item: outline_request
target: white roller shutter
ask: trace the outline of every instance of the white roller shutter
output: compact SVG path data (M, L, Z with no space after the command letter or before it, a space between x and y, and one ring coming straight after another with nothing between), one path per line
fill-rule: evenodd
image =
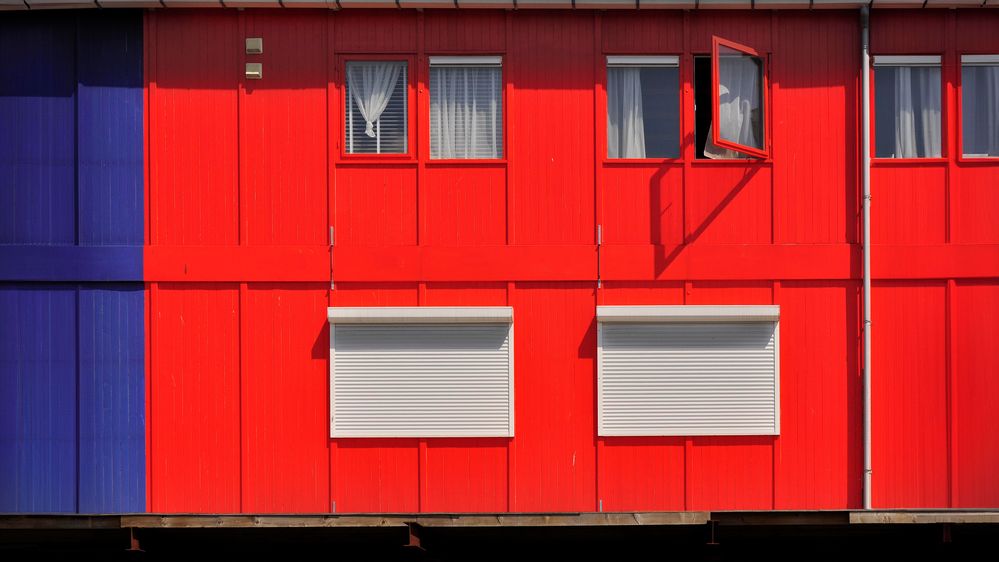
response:
M440 316L441 309L427 309L427 318L421 320L419 309L405 309L406 314L394 319L396 323L371 323L385 320L361 315L351 319L333 318L335 309L331 309L331 437L508 437L513 435L512 323L475 313L445 321Z
M687 307L600 307L598 394L599 435L607 436L779 435L778 307Z

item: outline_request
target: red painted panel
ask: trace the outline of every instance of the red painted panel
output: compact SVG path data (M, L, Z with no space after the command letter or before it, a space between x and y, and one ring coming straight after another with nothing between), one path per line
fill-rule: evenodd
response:
M498 512L506 511L508 504L508 446L511 439L426 439L425 475L426 503L420 506L423 512L450 512L459 511ZM505 306L507 302L507 287L505 283L429 283L426 287L426 298L422 304L429 306ZM515 316L515 333L519 322Z
M242 510L248 512L324 512L329 510L330 460L328 430L328 376L329 334L326 314L328 287L324 284L250 284L246 293L241 321L241 348L243 355L241 382L242 454Z
M989 282L958 284L952 302L955 312L954 353L956 357L953 390L954 395L953 442L954 508L993 507L999 505L999 479L996 474L999 463L999 434L996 430L996 415L999 410L999 353L996 348L999 336L999 285L994 280Z
M877 244L920 244L941 243L945 241L947 213L946 190L946 165L893 165L889 168L887 164L873 167L871 174L872 213L872 243Z
M729 163L717 164L713 162L697 163L687 172L686 183L691 186L685 193L686 237L687 243L728 243L755 244L771 242L772 226L771 180L772 170L769 166L759 164L751 166L733 166Z
M415 52L417 47L417 13L412 10L352 10L338 11L330 15L333 20L333 44L335 53L375 53L398 52Z
M336 171L335 204L336 212L334 220L336 244L358 246L375 245L415 245L417 240L417 174L414 166L339 166Z
M775 470L775 509L837 509L861 507L861 483L863 465L860 336L860 285L852 282L782 282L779 290L777 304L781 306L780 332L781 432Z
M999 25L999 12L992 10L960 10L956 12L957 21L956 38L956 48L960 51L987 53L999 53L999 35L995 32Z
M331 441L331 477L332 501L336 503L336 512L419 512L419 439L340 439ZM418 286L414 284L370 283L362 284L338 283L332 294L332 306L418 306ZM328 432L328 424L324 424L324 430Z
M595 362L596 340L594 283L518 283L512 295L515 317L515 432L512 473L510 511L596 511L595 484Z
M599 440L602 444L598 451L598 492L605 511L683 510L685 506L685 439L681 437L650 437L632 438L606 437ZM683 283L607 282L600 292L601 305L683 304Z
M945 329L945 288L942 283L912 282L908 283L876 283L872 296L873 336L872 395L873 505L878 508L917 508L948 507L948 472Z
M247 231L244 240L246 244L327 244L327 127L326 106L327 68L325 19L313 12L283 11L252 11L245 14L245 37L263 37L264 50L262 55L244 55L245 62L261 62L264 76L259 80L242 80L240 94L240 178L245 199L244 227Z
M421 189L426 201L425 216L421 217L426 237L422 242L429 245L467 246L486 244L504 244L506 240L506 170L502 165L474 166L435 166L427 168Z
M858 39L857 14L824 12L822 25L815 25L815 16L806 12L784 12L779 15L776 42L781 54L774 58L772 68L773 102L770 106L773 113L774 203L774 236L777 243L831 243L854 242L858 241L859 209L856 139L858 134L857 81L860 61L856 54Z
M506 39L506 13L497 11L434 10L426 10L424 14L425 27L424 32L425 51L429 54L453 52L457 54L473 52L500 53L505 49Z
M871 35L871 54L940 54L946 49L948 26L943 23L945 12L937 10L873 10L870 17Z
M196 14L160 12L153 18L149 76L150 178L151 244L181 244L230 245L238 242L237 207L238 146L237 92L240 40L237 35L237 13L230 11L216 11Z
M954 171L954 207L952 211L954 219L953 230L954 242L985 244L999 244L999 224L994 215L999 206L999 162L994 165L969 164L957 167Z
M594 113L593 16L589 14L562 11L518 13L509 52L510 66L505 78L515 85L508 109L509 136L507 142L510 160L517 162L512 165L510 189L515 202L509 212L514 213L511 241L520 244L563 243L591 243L595 240L594 209L594 163L593 159Z
M236 285L208 284L163 284L152 290L151 315L151 424L150 465L152 490L149 510L153 512L204 512L231 513L240 511L240 487L239 295Z
M690 439L687 485L688 502L687 509L695 510L716 509L769 509L773 507L773 448L776 438L769 436L695 437ZM771 304L773 291L771 282L696 282L690 284L686 297L686 304Z
M673 245L683 243L683 182L683 170L678 166L630 166L613 165L603 167L602 182L603 240L605 244L642 244Z
M757 12L735 11L718 11L709 10L692 12L690 19L690 32L691 48L694 54L710 54L712 36L718 36L728 40L740 43L758 51L766 53L771 51L771 14L766 11Z
M604 53L639 54L680 54L683 50L683 15L679 12L619 12L609 11L602 14L602 44Z

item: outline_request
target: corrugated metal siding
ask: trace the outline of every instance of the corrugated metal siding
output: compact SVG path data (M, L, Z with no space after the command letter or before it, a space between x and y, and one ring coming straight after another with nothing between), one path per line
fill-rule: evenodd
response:
M123 11L106 14L54 12L5 15L0 22L0 297L0 383L0 436L0 512L104 512L145 510L144 313L141 250L143 235L142 149L142 22L140 13Z
M705 323L672 322L668 323L601 323L600 391L602 395L598 434L608 436L671 435L769 435L777 432L777 382L776 327L773 322Z
M182 257L172 275L150 279L153 295L162 282L167 298L152 303L152 388L168 396L153 405L152 492L154 510L433 511L839 508L860 506L860 353L857 161L856 12L658 13L407 11L279 12L241 11L149 13L151 227L156 245L202 244L197 248L165 247ZM960 335L988 320L963 297L972 284L989 295L996 276L972 280L992 265L966 263L972 244L999 244L990 210L995 166L950 160L925 164L875 164L875 263L906 282L879 285L876 326L880 401L875 407L878 437L909 444L876 458L875 480L911 464L910 477L882 478L874 500L884 506L979 505L993 500L983 480L997 465L989 444L975 451L965 425L989 423L988 404L961 390L968 368L955 359L957 349L988 370L988 346ZM510 305L516 314L516 435L512 438L325 439L328 401L324 296L333 306ZM781 308L781 436L595 438L595 304L684 304L780 304ZM694 162L691 56L707 53L713 33L770 52L773 163ZM669 162L604 162L602 63L605 54L681 54L681 159ZM504 56L505 160L456 164L429 162L426 55L467 52ZM342 159L341 63L355 54L395 53L413 60L415 156L391 161ZM992 15L976 9L973 16L928 11L916 19L927 40L910 33L907 11L876 11L876 47L902 53L913 49L951 56L953 45L998 53ZM890 333L909 294L933 297L927 317L947 325ZM894 393L909 346L924 344L944 355L916 368L917 386ZM264 37L264 80L242 80L242 35ZM216 351L183 357L183 377L161 356L212 337ZM222 431L203 436L172 409L176 403L205 414ZM270 251L307 252L318 266L309 273L286 273L291 262ZM326 227L337 229L332 265L335 290L327 292ZM938 291L954 276L963 277L941 302L954 316L938 315ZM596 289L595 230L602 224L601 289ZM221 364L239 370L238 382L208 377ZM516 244L531 244L532 260L514 260ZM966 414L938 410L951 396ZM956 96L945 96L947 115L955 115ZM180 418L183 436L168 433ZM302 437L276 442L280 432ZM928 403L928 416L912 416Z

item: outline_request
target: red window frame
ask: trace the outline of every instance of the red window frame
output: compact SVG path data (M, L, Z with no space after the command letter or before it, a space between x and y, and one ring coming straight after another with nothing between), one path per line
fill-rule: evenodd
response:
M717 146L762 159L770 158L769 147L769 141L766 124L769 117L768 96L769 86L766 59L756 50L745 45L716 36L712 36L712 118L714 126L712 128L712 142ZM720 99L719 56L720 46L760 59L762 74L761 81L761 96L762 118L761 127L763 148L747 146L722 138L720 134Z
M337 69L341 79L338 87L340 100L341 130L339 157L340 162L363 161L367 160L380 162L391 161L412 161L416 159L416 147L417 137L415 124L417 107L416 100L416 74L415 57L407 54L380 54L356 53L337 56ZM407 66L406 99L407 114L406 123L407 149L405 153L354 153L348 152L347 139L347 126L349 106L350 101L347 97L347 89L346 66L348 62L369 62L372 61L405 62Z

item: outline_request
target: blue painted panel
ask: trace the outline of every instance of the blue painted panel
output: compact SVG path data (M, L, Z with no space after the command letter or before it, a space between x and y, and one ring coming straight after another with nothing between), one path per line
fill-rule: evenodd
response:
M82 286L79 297L79 319L80 341L79 372L80 427L79 444L79 512L87 513L140 512L145 510L145 459L144 296L142 284L111 286Z
M98 12L81 13L78 43L78 76L79 240L81 244L104 245L110 244L143 245L143 70L141 13L102 10Z
M0 245L0 281L64 281L68 282L105 281L139 281L143 280L142 259L143 246L46 246Z
M75 179L76 169L75 116L75 15L52 12L42 17L29 13L5 14L0 20L0 244L72 244L76 241Z
M72 512L77 510L77 391L76 291L74 286L31 285L0 285L0 380L0 512Z

